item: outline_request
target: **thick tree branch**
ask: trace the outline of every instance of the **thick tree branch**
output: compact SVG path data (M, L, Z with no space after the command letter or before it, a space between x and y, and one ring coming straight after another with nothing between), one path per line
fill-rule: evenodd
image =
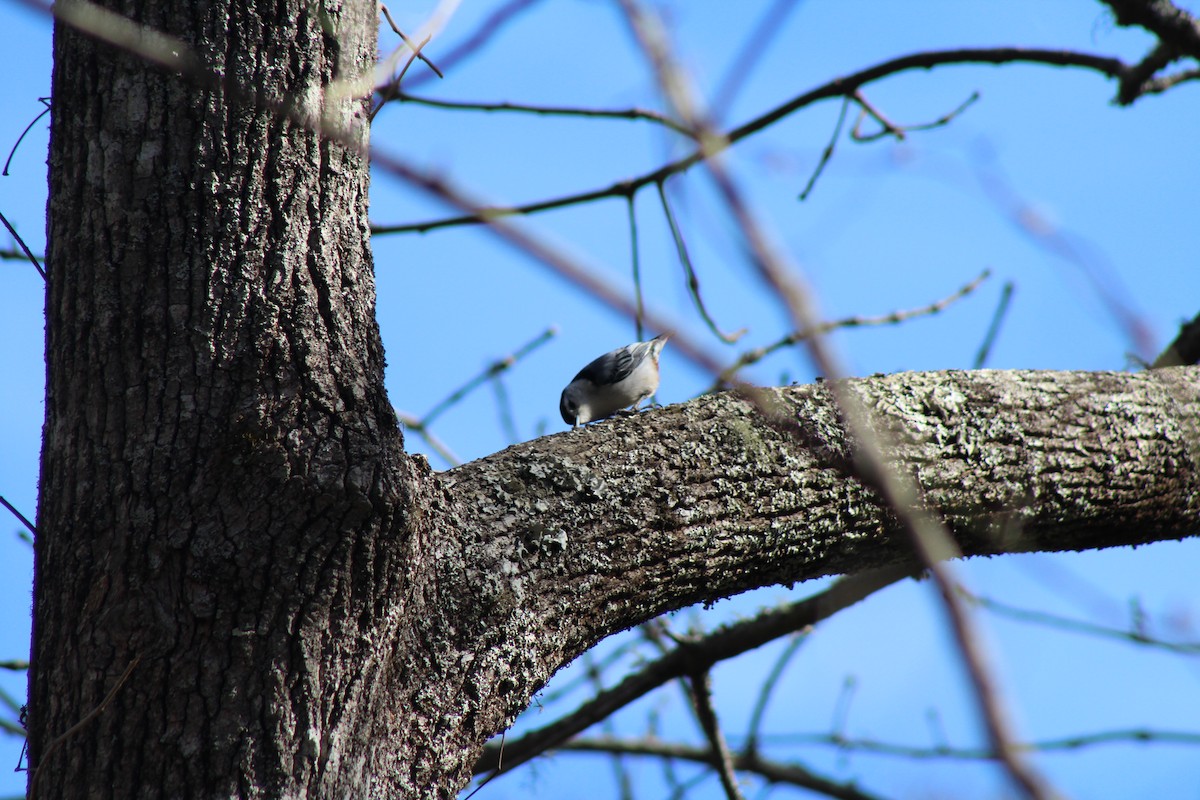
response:
M1139 26L1147 30L1171 48L1200 60L1200 21L1168 0L1101 0L1112 9L1116 22L1122 26Z
M516 669L502 679L514 715L553 671L600 638L672 609L762 586L912 561L911 547L890 510L842 469L849 448L828 388L817 384L768 392L776 418L770 424L756 408L730 394L708 396L658 411L531 441L444 474L441 478L460 500L461 539L447 543L441 585L449 597L466 591L476 598L487 640L522 643L518 653L532 683L517 686ZM1173 368L1137 374L1070 372L965 372L911 373L849 381L847 387L871 413L871 427L893 443L887 457L918 480L927 507L941 515L965 555L1090 549L1194 536L1200 504L1200 368ZM782 425L797 425L803 444Z

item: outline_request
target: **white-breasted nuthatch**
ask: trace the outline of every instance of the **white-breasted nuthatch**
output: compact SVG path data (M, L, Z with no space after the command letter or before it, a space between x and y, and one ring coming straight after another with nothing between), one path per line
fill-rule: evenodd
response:
M565 422L574 426L608 417L620 410L632 406L634 410L644 400L654 394L659 385L659 356L670 335L664 334L649 341L633 343L607 353L595 359L582 369L563 390L560 400L560 412Z

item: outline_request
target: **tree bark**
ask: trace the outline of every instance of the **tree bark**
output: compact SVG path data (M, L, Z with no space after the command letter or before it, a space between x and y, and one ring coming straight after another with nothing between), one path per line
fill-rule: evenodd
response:
M366 215L365 101L333 89L368 72L374 56L375 5L368 3L266 5L222 1L146 5L142 22L184 39L224 82L170 75L61 25L56 31L49 216L48 377L35 578L29 729L31 788L42 797L451 797L467 780L485 739L506 725L554 671L604 636L667 610L752 588L905 561L912 557L894 518L846 469L852 447L822 385L773 391L767 413L723 394L526 443L440 476L407 455L383 386ZM944 515L965 554L1080 549L1194 535L1200 502L1200 368L1139 373L911 373L852 382L897 465L917 476L928 505ZM333 141L313 131L323 123L351 133Z

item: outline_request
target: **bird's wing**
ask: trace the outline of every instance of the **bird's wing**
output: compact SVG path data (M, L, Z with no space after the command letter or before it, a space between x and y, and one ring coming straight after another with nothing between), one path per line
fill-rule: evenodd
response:
M585 379L598 386L603 378L609 383L617 383L629 376L640 360L635 349L638 345L631 345L607 353L597 358L584 367L573 380Z

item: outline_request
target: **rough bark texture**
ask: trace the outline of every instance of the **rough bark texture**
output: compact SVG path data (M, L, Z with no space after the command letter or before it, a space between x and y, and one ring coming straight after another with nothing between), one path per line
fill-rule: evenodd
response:
M723 395L530 442L441 476L406 455L384 390L366 223L367 165L359 150L332 143L244 97L160 72L70 30L56 31L47 310L48 388L35 575L35 626L30 693L30 767L39 797L450 797L463 785L485 739L504 726L553 672L594 641L661 611L759 586L907 560L908 549L890 514L844 470L850 446L823 386L774 392L768 421L743 401ZM950 373L896 375L853 383L900 466L917 474L929 504L945 513L965 553L1078 549L1192 535L1199 506L1200 368L1140 374ZM148 4L144 22L185 39L227 80L349 128L362 119L363 102L330 96L330 82L367 70L374 52L374 3L260 4ZM131 664L131 678L100 705Z
M332 81L362 76L375 60L374 3L178 3L132 5L119 11L189 43L233 91L206 91L60 25L55 32L54 106L50 165L47 408L36 558L34 668L31 673L30 766L43 796L319 796L322 787L365 769L370 688L392 665L374 657L395 634L391 614L412 589L400 564L420 564L405 494L418 482L409 480L400 437L382 385L383 354L374 317L374 291L366 219L368 181L365 157L263 108L287 98L297 112L364 135L365 100L326 96ZM96 706L135 659L133 676L95 722L59 745L39 774L43 749Z
M671 608L712 600L770 583L789 583L912 559L909 540L873 493L847 474L848 443L829 390L816 384L774 391L769 424L759 409L730 395L709 396L634 419L527 442L445 474L443 478L465 507L460 527L467 535L463 590L483 591L499 617L511 612L513 637L527 631L535 647L557 649L556 660L569 659L601 635L625 628ZM916 476L928 505L943 514L965 555L1091 549L1194 535L1200 504L1200 370L1170 368L1141 374L1068 372L962 372L908 373L851 382L898 467Z

